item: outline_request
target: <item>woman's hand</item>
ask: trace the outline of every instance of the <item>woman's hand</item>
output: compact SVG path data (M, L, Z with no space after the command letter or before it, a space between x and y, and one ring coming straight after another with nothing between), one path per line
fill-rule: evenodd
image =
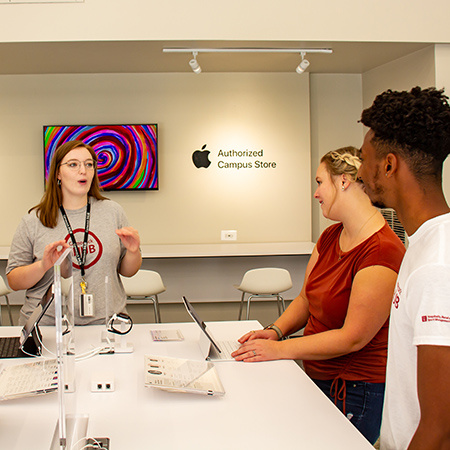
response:
M67 248L69 248L69 244L64 240L60 240L47 245L44 249L43 256L41 262L44 273L51 268L58 259Z
M47 245L44 249L44 251L42 259L38 260L31 264L14 268L7 276L9 286L14 290L23 290L28 289L38 283L49 269L53 267L54 264L66 249L70 247L66 241L60 240Z
M233 358L237 361L251 362L283 359L281 351L283 342L270 339L252 339L243 344L239 349L232 353Z
M139 234L137 230L131 227L124 227L115 231L117 235L118 235L126 249L131 252L135 253L139 251L140 243L140 239Z
M240 338L238 340L239 343L243 344L248 341L250 341L256 339L263 339L278 340L278 336L275 330L269 329L265 330L253 330L247 333Z
M126 277L132 277L140 268L142 263L142 259L140 251L140 239L138 231L131 227L124 227L115 231L116 233L127 250L120 265L119 272L122 275Z

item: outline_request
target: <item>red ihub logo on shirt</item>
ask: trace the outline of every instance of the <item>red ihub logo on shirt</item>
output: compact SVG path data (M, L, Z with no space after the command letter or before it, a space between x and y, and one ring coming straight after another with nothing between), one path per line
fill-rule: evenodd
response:
M89 268L96 264L100 258L103 252L103 247L101 242L97 236L89 230L88 239L86 251L86 256L85 269ZM80 256L82 256L84 235L84 229L79 229L72 230L74 234L76 240L78 249ZM76 252L69 234L68 234L65 239L68 244L73 248L73 268L80 269L78 262L76 258Z

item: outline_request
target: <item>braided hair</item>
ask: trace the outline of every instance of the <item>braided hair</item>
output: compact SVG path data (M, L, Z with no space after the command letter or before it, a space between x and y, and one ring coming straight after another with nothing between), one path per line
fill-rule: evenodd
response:
M326 164L328 172L332 175L337 176L344 174L348 175L351 181L357 181L357 173L361 164L361 161L359 157L359 150L351 146L344 147L328 152L322 157L320 162Z

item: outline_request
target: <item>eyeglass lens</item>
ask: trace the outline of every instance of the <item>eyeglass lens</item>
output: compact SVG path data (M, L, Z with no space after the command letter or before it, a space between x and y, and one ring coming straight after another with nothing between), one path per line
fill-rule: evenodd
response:
M87 170L92 170L94 169L96 165L94 160L79 161L77 160L71 160L67 162L60 165L66 165L71 169L75 170L79 170L81 166L82 163Z

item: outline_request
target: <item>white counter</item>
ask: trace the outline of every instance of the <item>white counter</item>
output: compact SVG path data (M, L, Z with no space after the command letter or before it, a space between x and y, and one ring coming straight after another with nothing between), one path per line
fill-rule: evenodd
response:
M228 257L253 256L311 255L315 243L310 242L281 242L277 243L237 243L215 244L161 244L141 245L142 257L146 259L159 258L185 258L208 257ZM9 247L4 246L0 248L0 260L7 260L9 253Z

